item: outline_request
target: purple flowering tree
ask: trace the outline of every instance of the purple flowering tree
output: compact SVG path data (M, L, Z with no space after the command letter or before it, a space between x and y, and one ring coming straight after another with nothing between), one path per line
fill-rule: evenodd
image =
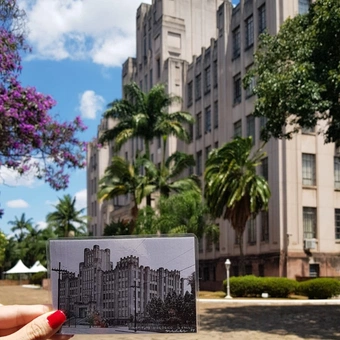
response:
M19 28L25 14L19 10L15 0L0 0L0 166L16 170L21 174L31 171L39 178L50 184L52 188L58 190L67 188L69 176L68 169L83 168L85 165L85 144L78 139L78 134L86 129L79 117L70 122L61 122L48 113L57 104L50 96L40 93L33 87L23 87L19 80L21 68L21 61L20 52L30 50L25 43L23 31Z

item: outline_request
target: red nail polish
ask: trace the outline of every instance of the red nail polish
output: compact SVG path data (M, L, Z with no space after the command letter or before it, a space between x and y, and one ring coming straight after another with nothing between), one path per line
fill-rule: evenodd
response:
M47 320L49 324L52 329L55 329L62 325L66 320L66 315L60 310L57 311L47 317Z

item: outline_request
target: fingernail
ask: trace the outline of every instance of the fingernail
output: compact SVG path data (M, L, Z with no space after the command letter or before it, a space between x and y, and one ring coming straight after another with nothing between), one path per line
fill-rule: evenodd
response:
M47 317L47 320L49 324L52 329L55 329L61 326L66 320L66 315L60 310L57 311Z

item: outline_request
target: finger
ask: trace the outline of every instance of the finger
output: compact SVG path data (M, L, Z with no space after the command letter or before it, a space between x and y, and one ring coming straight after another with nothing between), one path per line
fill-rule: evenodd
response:
M53 312L47 313L38 317L26 325L16 332L3 338L3 340L44 340L49 339L59 330L62 325L66 320L66 316L61 310Z
M34 319L50 310L49 306L41 305L32 305L28 306L24 305L12 305L10 306L0 306L0 321L1 329L9 329L17 327L22 326L30 322Z

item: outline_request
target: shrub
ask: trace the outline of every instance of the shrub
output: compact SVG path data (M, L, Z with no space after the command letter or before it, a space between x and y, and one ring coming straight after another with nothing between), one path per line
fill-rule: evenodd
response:
M300 283L298 289L299 294L307 296L310 299L325 299L330 298L336 296L340 294L340 281L335 279L327 278L317 278L306 281Z
M254 297L261 296L262 293L268 293L270 297L280 298L284 298L295 292L297 287L297 281L285 278L273 277L258 277L251 275L246 276L238 277L230 277L230 291L232 296L239 297ZM224 282L224 288L226 292L226 279Z
M29 281L30 281L30 284L35 284L42 285L42 280L46 278L46 273L44 272L39 272L34 274L33 274Z

